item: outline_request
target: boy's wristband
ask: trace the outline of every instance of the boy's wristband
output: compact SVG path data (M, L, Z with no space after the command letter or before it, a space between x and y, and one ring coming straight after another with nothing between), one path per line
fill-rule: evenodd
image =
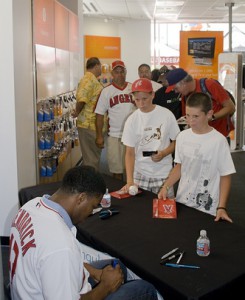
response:
M224 207L217 207L216 210L222 209L226 211L228 210Z

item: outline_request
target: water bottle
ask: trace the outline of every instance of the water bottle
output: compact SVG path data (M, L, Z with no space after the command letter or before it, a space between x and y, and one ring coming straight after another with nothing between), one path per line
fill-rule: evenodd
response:
M210 253L210 241L208 237L207 238L207 234L206 230L202 230L201 229L199 238L197 239L196 250L197 254L200 256L205 257L209 255Z
M100 205L104 208L109 208L111 205L111 196L109 192L108 191L108 187L106 190L106 193L104 194L100 204L102 204Z

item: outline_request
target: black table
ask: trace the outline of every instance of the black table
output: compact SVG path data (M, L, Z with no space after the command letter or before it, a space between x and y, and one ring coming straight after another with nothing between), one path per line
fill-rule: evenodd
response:
M245 281L245 234L242 228L224 221L220 222L214 222L214 217L177 203L178 219L158 219L152 218L152 200L156 195L143 190L142 194L126 199L120 199L112 198L112 207L118 209L121 213L103 221L96 215L89 217L85 223L78 227L78 239L82 242L99 250L120 258L127 266L139 276L153 283L166 300L193 299L235 299L238 291L244 292L242 288ZM160 256L177 247L186 252L181 262L185 264L199 265L201 269L177 269L160 265ZM201 229L206 229L211 242L211 254L207 257L199 257L196 253L196 241ZM117 190L123 185L110 177L105 177L109 191Z
M105 220L101 220L97 214L88 218L85 223L78 226L78 240L96 249L110 254L119 258L134 272L139 276L153 283L165 300L194 299L239 299L235 297L239 291L243 292L242 288L245 283L245 236L244 229L227 222L215 222L212 216L187 207L177 203L178 219L152 219L152 199L156 196L148 191L144 191L135 197L124 199L112 198L112 207L118 209L121 213ZM185 264L199 265L201 269L176 269L160 265L160 256L177 247L186 252L181 262ZM60 186L60 182L53 184L45 184L21 189L19 193L20 203L22 205L33 197L41 196L45 193L51 194ZM207 257L199 257L196 253L196 241L201 229L206 229L211 242L211 254ZM110 191L118 190L122 186L121 182L105 175L105 180Z

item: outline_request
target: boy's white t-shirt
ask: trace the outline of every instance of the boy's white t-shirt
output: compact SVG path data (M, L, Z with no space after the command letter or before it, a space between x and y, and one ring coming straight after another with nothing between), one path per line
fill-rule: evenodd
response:
M179 134L176 141L175 158L175 163L181 164L181 176L177 192L176 201L210 214L212 215L216 215L216 209L219 202L220 176L225 176L236 172L230 152L229 146L226 138L215 129L205 134L195 134L191 128L183 131Z
M145 158L142 153L144 151L160 151L168 147L172 140L175 140L180 130L173 114L170 110L156 105L154 109L150 112L141 112L139 108L132 114L128 118L125 124L122 139L124 145L135 148L135 165L134 170L149 178L166 178L172 168L172 155L170 154L158 162L153 162L150 156Z

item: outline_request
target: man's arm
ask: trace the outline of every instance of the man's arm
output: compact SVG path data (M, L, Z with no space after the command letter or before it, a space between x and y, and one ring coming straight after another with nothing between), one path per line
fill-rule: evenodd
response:
M173 169L171 170L168 178L165 182L161 189L160 190L158 194L158 199L166 199L167 197L168 192L169 188L173 186L180 178L181 174L181 164L177 163Z
M216 216L215 221L219 221L221 219L225 220L229 222L232 222L231 218L228 215L226 209L228 198L231 186L231 175L227 175L225 176L221 176L220 179L220 189L219 204L218 204Z
M95 142L98 148L104 148L104 138L103 133L104 119L104 115L96 114L96 123L95 121L96 129L96 138Z
M223 102L222 105L222 109L221 109L217 112L214 113L215 120L218 119L224 118L224 117L232 115L235 111L235 106L231 99L229 97L229 99Z
M73 110L72 115L75 119L77 117L82 110L85 104L85 102L76 102L76 107L74 111Z
M235 106L229 95L222 85L215 80L213 79L206 79L207 83L209 82L209 85L207 86L208 90L213 97L214 97L214 101L217 101L222 107L219 111L215 112L214 111L214 115L215 119L219 119L232 115L235 111Z

